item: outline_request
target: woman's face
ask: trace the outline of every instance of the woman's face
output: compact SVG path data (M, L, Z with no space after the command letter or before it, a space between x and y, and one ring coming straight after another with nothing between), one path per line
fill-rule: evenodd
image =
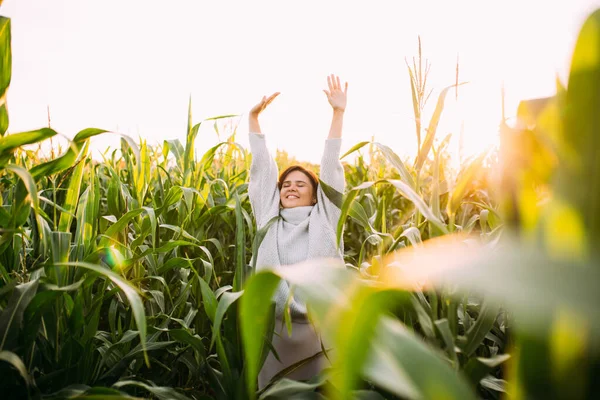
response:
M302 206L311 206L315 204L315 195L313 192L313 188L307 175L300 171L296 170L288 174L285 178L280 190L280 200L283 208L290 208Z

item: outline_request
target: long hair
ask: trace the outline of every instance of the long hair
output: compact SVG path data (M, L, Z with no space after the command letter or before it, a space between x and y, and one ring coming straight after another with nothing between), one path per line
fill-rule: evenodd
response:
M293 165L284 170L280 175L278 182L278 187L280 191L286 178L292 171L299 171L303 173L308 177L313 190L313 193L316 199L316 194L318 186L318 178L314 172L303 167L299 165Z

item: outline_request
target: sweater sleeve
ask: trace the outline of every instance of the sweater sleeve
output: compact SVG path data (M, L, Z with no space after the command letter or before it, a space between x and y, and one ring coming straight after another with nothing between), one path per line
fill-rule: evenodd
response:
M249 197L252 209L259 229L267 223L270 217L269 211L273 209L278 209L279 201L279 191L277 186L278 172L277 165L267 149L265 137L263 134L253 133L249 133L249 142L252 155L249 184Z
M339 159L341 146L341 138L337 138L326 140L320 168L320 180L343 195L345 186L345 179L343 167ZM341 209L331 201L323 191L321 184L317 191L317 204L318 212L324 215L327 219L329 224L335 231L341 214Z

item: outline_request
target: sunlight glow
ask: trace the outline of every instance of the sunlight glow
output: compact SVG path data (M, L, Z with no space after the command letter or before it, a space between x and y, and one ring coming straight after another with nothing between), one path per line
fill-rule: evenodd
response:
M261 122L272 149L284 149L299 159L318 163L329 125L330 110L322 92L327 74L336 73L349 82L349 103L344 124L344 151L360 141L374 139L389 146L402 157L412 157L417 153L409 80L405 62L417 54L417 36L422 36L423 54L433 65L427 85L434 90L427 110L430 116L441 89L455 82L457 57L459 65L459 81L469 81L458 93L458 100L449 98L438 132L438 140L452 132L452 153L458 156L460 144L466 157L496 143L501 113L500 87L505 84L507 117L514 116L519 100L553 95L556 75L565 80L575 37L587 12L600 5L600 0L578 0L554 2L508 0L493 6L467 0L402 3L379 0L365 5L338 1L327 2L307 1L300 8L275 1L222 3L190 1L173 2L108 0L103 2L24 0L5 0L1 13L13 19L13 79L8 94L11 133L48 126L48 106L52 128L70 137L85 127L94 126L148 139L149 144L162 143L164 139L185 138L188 98L192 94L194 123L215 115L240 114L237 140L247 147L246 111L264 94L281 91L282 95L273 103ZM202 152L218 142L210 123L199 131L198 150ZM99 151L119 145L118 136L96 138L92 146Z

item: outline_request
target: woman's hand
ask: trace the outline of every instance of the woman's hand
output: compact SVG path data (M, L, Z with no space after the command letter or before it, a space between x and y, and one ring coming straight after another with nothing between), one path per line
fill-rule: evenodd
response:
M277 92L268 97L263 96L262 100L251 109L249 115L249 131L255 133L261 133L260 125L258 119L259 114L281 93Z
M264 96L263 96L262 100L251 109L249 114L251 118L257 118L262 111L281 93L277 92L268 97Z
M326 95L328 100L334 111L339 111L344 112L346 107L347 95L348 84L346 81L343 91L340 81L339 77L332 74L333 75L328 76L327 80L329 91L323 90Z

